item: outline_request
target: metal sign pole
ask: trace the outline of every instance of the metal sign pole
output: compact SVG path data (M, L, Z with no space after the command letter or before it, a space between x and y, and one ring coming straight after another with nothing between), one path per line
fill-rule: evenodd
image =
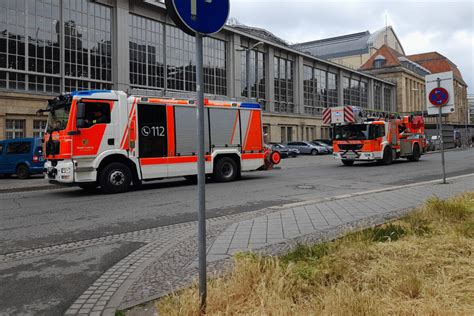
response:
M445 160L444 146L443 133L442 114L442 106L439 106L439 118L438 116L439 124L439 130L441 153L442 164L443 178L443 182L441 183L446 184L446 179ZM437 85L439 89L441 86L441 82L440 78L437 78Z
M203 57L203 38L202 34L196 33L196 73L197 111L198 157L198 236L199 268L199 285L200 307L201 312L205 312L206 306L207 293L206 258L206 227L205 204L205 147L204 108L204 96Z
M205 182L206 178L205 171L205 120L204 97L203 42L203 36L214 34L219 32L224 26L228 18L230 10L230 0L224 0L215 1L211 0L191 0L191 4L188 0L165 0L167 11L172 20L182 31L191 36L195 36L196 50L196 83L197 101L196 99L197 124L198 182L198 241L199 283L200 308L201 314L205 313L207 296L206 259L206 227L205 204Z

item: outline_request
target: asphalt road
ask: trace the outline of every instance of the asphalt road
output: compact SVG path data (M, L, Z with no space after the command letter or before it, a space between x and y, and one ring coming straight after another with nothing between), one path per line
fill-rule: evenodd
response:
M105 195L99 192L91 194L76 188L67 189L0 194L0 255L121 233L196 220L196 187L180 178L147 185L140 190L118 195ZM257 210L270 206L331 196L436 179L440 178L440 154L425 155L418 163L401 161L389 166L380 166L369 163L346 166L328 156L307 156L285 159L277 169L269 172L256 172L243 174L242 180L227 184L209 183L207 187L207 216L213 217ZM97 278L111 266L139 247L140 243L118 243L113 244L92 246L86 249L69 251L60 254L0 263L0 314L32 313L50 315L60 314ZM451 151L446 154L448 176L474 173L474 149L458 151Z

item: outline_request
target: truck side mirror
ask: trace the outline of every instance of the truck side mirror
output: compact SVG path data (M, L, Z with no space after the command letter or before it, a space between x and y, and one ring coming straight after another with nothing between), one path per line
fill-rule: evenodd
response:
M76 119L76 127L79 128L83 128L85 125L85 103L79 102L78 104L77 102Z
M78 120L82 119L82 121L85 117L85 103L79 102L78 104L77 102L77 106L76 119Z
M81 128L85 127L85 120L83 119L77 119L76 122L76 126L77 128Z

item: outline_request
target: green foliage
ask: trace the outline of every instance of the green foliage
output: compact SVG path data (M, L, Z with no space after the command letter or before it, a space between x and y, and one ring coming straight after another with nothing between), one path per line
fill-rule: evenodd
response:
M473 211L470 207L469 203L466 203L465 199L460 198L454 199L442 200L438 198L432 198L426 202L426 210L431 213L436 217L443 220L452 221L463 221L467 219L471 215Z
M329 243L320 243L322 244L308 245L300 245L296 247L296 249L281 258L283 262L288 263L288 262L309 261L315 261L320 259L330 253L330 248Z
M368 241L373 242L391 242L396 241L407 234L406 229L399 225L389 224L388 225L371 228L365 230L361 232L362 236Z

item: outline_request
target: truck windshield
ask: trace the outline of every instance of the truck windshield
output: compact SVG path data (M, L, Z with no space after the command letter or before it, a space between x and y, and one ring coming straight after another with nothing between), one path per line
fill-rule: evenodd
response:
M58 106L54 106L50 109L48 118L47 127L47 132L64 130L66 128L68 121L70 112L71 104L69 103L67 104L62 104Z
M334 129L334 140L367 140L368 138L368 128L369 126L365 124L358 124L354 125L348 125L336 126Z
M372 140L381 137L385 136L385 129L384 125L364 124L357 124L355 125L350 125L336 126L334 129L334 140Z

